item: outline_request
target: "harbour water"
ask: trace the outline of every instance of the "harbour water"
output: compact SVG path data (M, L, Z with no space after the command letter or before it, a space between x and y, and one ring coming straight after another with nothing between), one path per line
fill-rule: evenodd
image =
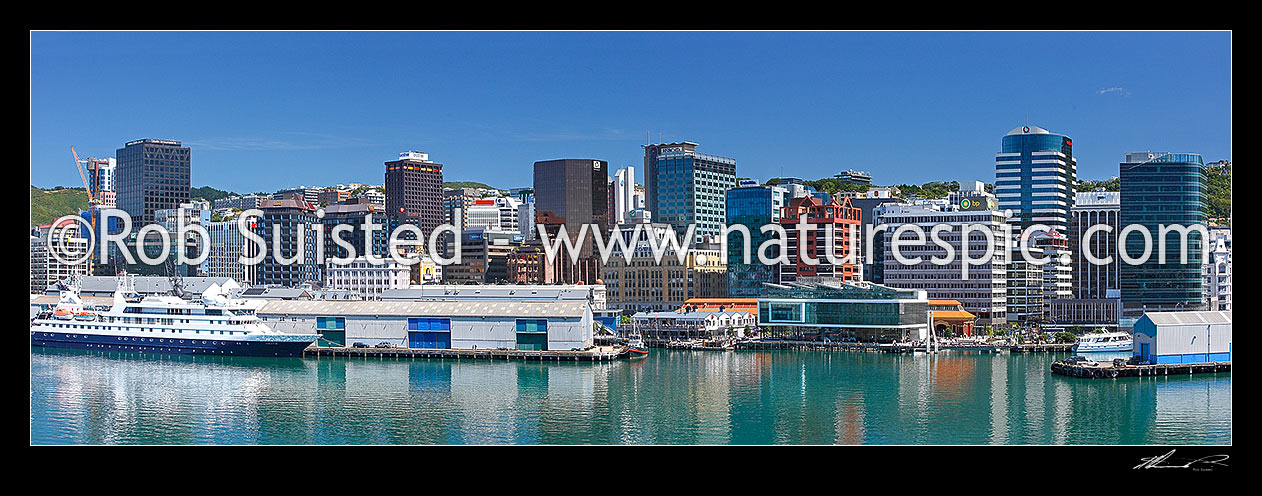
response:
M644 360L595 363L498 361L197 357L43 349L31 350L31 443L36 444L1115 444L1231 444L1231 374L1113 379L1076 379L1050 375L1049 364L1065 354L993 354L948 351L934 356L847 352L765 351L684 351L656 349Z

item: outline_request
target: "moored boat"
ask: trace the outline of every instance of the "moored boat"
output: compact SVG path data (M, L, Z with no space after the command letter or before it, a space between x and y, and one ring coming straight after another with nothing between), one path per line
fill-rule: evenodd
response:
M134 293L134 277L122 276L114 295L113 304L108 311L97 313L84 311L77 285L73 283L61 291L57 306L52 311L39 314L31 322L31 345L36 346L79 349L187 354L290 357L300 356L303 350L316 341L318 334L287 334L274 331L260 321L255 312L263 301L234 298L217 285L212 285L197 299L189 300L173 295L137 297Z

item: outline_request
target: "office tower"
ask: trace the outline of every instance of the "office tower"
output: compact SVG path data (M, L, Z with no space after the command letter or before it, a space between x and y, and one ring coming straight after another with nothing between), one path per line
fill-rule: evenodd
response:
M204 225L210 237L209 250L205 273L208 277L227 277L231 278L243 286L249 286L257 283L257 271L258 265L248 265L240 263L240 257L244 256L248 258L256 256L260 247L253 243L247 244L243 235L238 226L236 219L227 221L215 222L209 222Z
M389 257L387 247L389 237L388 222L385 213L367 199L360 197L349 203L330 205L323 208L324 216L319 221L323 226L325 267L329 266L328 261L335 257L346 258L361 258L371 254L377 257ZM333 231L339 225L348 225L351 229L343 231L339 237L354 248L354 253L336 243ZM364 226L370 215L369 230L376 226L371 232Z
M313 205L295 197L285 199L265 201L259 208L264 214L255 220L254 232L263 238L265 257L255 270L259 284L295 287L303 283L318 282L322 280L323 267L317 259L316 233L310 226L319 225ZM286 262L297 258L301 253L301 261Z
M779 224L781 211L789 198L787 188L771 185L761 186L755 181L749 181L741 186L727 190L725 194L726 219L729 226L742 225L749 231L751 243L750 250L750 263L744 263L744 251L742 234L729 232L726 258L727 266L728 294L733 297L755 297L762 293L764 283L779 283L779 267L775 265L766 265L758 261L758 247L774 237L774 233L764 233L760 231L764 225ZM772 246L766 254L770 259L779 255L777 246Z
M788 205L783 208L779 222L788 235L786 246L789 263L780 265L780 279L782 283L794 282L805 279L816 280L822 277L838 279L842 282L855 282L855 264L844 259L852 253L850 226L855 226L855 232L860 223L859 210L851 206L848 197L840 202L830 199L824 200L816 196L804 196L790 200ZM829 248L841 264L833 264L825 257ZM799 232L796 226L800 223L809 223L816 227ZM800 255L807 252L818 262L813 265ZM827 229L830 225L832 229L830 242Z
M1070 243L1073 254L1073 292L1075 298L1086 299L1119 298L1119 268L1120 260L1117 254L1117 236L1120 231L1120 192L1086 192L1076 194L1075 204L1071 211ZM1092 264L1086 258L1088 249L1094 258L1112 257L1112 264ZM1096 231L1089 240L1084 239L1087 230L1096 225L1108 225L1112 231Z
M1041 249L1048 262L1043 265L1043 313L1049 322L1062 323L1052 311L1052 307L1057 301L1071 299L1073 294L1072 279L1072 254L1069 249L1069 236L1056 232L1035 233L1033 240L1034 246Z
M1058 325L1090 330L1102 327L1117 327L1120 307L1119 272L1120 261L1117 250L1117 236L1120 230L1120 192L1083 192L1076 194L1074 205L1071 209L1071 224L1069 234L1069 248L1072 256L1071 277L1072 284L1071 297L1066 300L1050 300L1045 306L1050 309L1049 319ZM1083 239L1087 231L1096 225L1108 225L1112 231L1096 231L1089 239ZM1112 262L1107 264L1095 264L1087 260L1087 251L1096 258L1112 257Z
M463 229L468 227L468 222L467 209L482 198L481 192L473 188L456 188L454 189L444 189L443 194L443 222L454 226L458 228Z
M1075 198L1076 160L1072 154L1072 141L1067 136L1056 134L1035 126L1018 126L1002 138L1001 151L996 156L996 180L995 193L1000 211L1011 210L1012 214L1008 221L1014 224L1014 232L1018 233L1032 224L1044 224L1061 233L1067 232L1070 221L1069 212Z
M1181 234L1169 231L1162 244L1159 226L1207 227L1207 207L1206 170L1200 154L1139 152L1125 154L1125 161L1120 164L1120 222L1123 228L1136 224L1145 227L1151 235L1152 248L1151 255L1143 264L1133 265L1124 262L1120 263L1119 280L1123 309L1123 327L1127 327L1144 312L1159 311L1187 311L1204 309L1202 278L1203 251L1206 240L1201 232L1191 231L1187 237L1187 263L1180 262ZM1144 238L1137 232L1117 242L1132 257L1138 258L1144 251ZM1164 243L1166 259L1164 264L1159 261L1159 249Z
M457 284L474 283L500 284L510 282L508 266L509 260L517 251L523 241L521 234L483 227L471 227L461 232L460 263L446 265L443 270L444 282Z
M154 222L154 210L174 208L190 199L190 149L182 146L180 141L149 139L130 141L116 151L117 164L115 185L118 208L127 212L132 219L133 232L146 225Z
M591 230L599 230L602 234L608 232L607 219L607 161L588 159L560 159L534 162L534 182L536 217L538 223L547 225L550 242L555 242L559 227L564 225L568 236L577 244L582 224L590 224L588 236L592 237ZM600 260L593 255L593 243L590 239L581 247L579 264L572 264L567 254L560 254L554 262L558 274L555 280L572 284L582 281L590 284L600 276Z
M399 154L398 160L386 162L385 182L386 210L391 221L389 223L391 230L402 224L415 224L419 229L423 239L417 240L427 247L430 234L443 222L443 164L430 161L427 153L412 151L408 151ZM439 243L440 250L443 244Z
M977 323L981 325L999 325L1007 322L1006 304L1007 253L1003 231L1006 220L1001 212L990 209L962 210L957 208L945 211L907 204L887 203L874 208L875 224L887 226L883 233L882 251L874 254L883 276L882 284L894 288L924 290L930 299L956 300L962 304L964 309L977 317ZM918 226L927 234L924 243L914 246L915 235L909 232L902 235L899 252L904 259L921 258L921 263L907 266L899 262L893 251L893 233L902 226L909 224ZM963 254L967 251L969 258L981 258L986 252L987 239L980 233L981 229L989 230L996 245L992 259L985 264L969 266L968 278L964 279L961 266ZM936 225L947 225L951 228L938 236L952 248L955 258L954 262L943 266L932 263L931 259L947 257L947 251L928 238ZM963 241L963 228L966 224L974 231L967 242Z
M683 234L689 225L695 224L694 241L701 241L707 237L718 237L726 224L725 213L725 191L736 186L736 161L730 158L696 153L697 143L681 142L667 144L645 145L645 180L647 197L647 206L656 221L673 225L678 233Z

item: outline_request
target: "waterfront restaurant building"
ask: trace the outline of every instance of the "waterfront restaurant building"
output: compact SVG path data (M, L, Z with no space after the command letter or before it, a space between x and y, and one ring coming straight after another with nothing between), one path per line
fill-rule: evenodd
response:
M357 342L371 347L383 343L403 348L439 349L563 350L584 349L593 344L593 316L588 302L579 300L535 301L328 301L271 300L256 312L264 324L281 333L320 333L319 346L354 346Z
M1187 311L1183 312L1149 312L1142 315L1133 326L1133 354L1140 357L1144 363L1161 364L1202 363L1231 361L1232 343L1232 328L1231 313L1224 311Z
M836 279L822 278L817 282L800 282L783 285L777 284L765 284L764 295L758 298L758 325L763 338L820 340L825 339L836 340L846 336L865 341L888 342L924 339L927 335L929 302L925 291L897 289L868 282L843 282Z

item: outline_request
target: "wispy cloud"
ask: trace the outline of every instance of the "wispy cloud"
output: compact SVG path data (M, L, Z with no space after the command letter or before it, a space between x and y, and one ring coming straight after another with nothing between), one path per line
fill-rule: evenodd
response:
M283 138L260 136L203 137L184 140L185 145L208 150L231 151L293 151L370 146L378 146L378 144L365 139L339 136L318 133L298 132L288 132L280 134L289 135Z
M1110 88L1105 88L1098 91L1098 94L1102 95L1111 94L1116 94L1127 97L1131 96L1131 92L1125 88L1119 87L1108 87Z

